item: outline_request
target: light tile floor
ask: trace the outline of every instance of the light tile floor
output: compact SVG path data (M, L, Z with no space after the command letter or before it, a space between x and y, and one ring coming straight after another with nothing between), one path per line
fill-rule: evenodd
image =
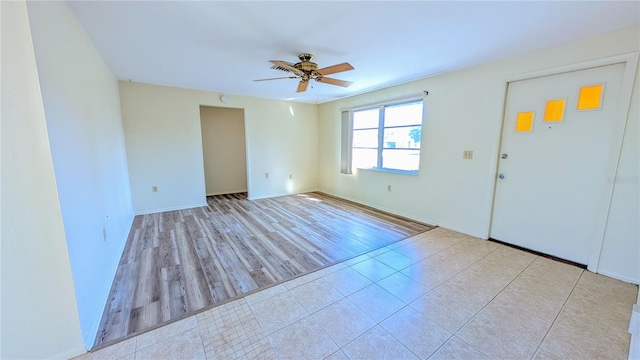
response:
M627 359L630 339L627 329L632 308L639 287L492 242L480 240L441 228L430 231L228 303L100 350L80 356L79 359L415 359L533 359L598 359Z

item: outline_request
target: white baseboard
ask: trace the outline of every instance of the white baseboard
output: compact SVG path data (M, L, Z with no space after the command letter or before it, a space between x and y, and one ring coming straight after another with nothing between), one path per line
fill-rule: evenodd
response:
M72 350L67 351L51 357L51 359L63 359L65 360L73 358L83 354L87 353L87 351L84 347L80 347Z
M255 200L269 198L277 197L281 196L294 195L304 193L315 192L320 190L314 189L309 189L307 190L302 190L294 192L276 193L272 194L260 195L254 196L250 194L248 200Z
M181 210L199 207L203 207L208 205L205 201L204 203L193 204L187 205L183 205L172 207L153 209L138 211L134 212L134 215L143 215L163 212Z
M629 327L629 332L631 336L630 346L628 360L636 360L640 359L640 292L638 295L638 300L636 305L634 305Z
M619 280L629 283L633 284L638 285L640 279L636 279L625 277L627 276L622 276L618 274L606 271L602 271L598 270L597 273Z
M220 192L206 193L206 196L211 196L227 194L231 194L248 192L247 188L243 190L234 190L224 191Z
M118 266L122 256L133 224L134 216L132 216L128 223L127 230L124 234L123 238L120 240L119 249L119 256L114 261L109 269L111 276L111 282L101 298L101 311L94 315L89 328L85 334L83 334L83 339L85 347L84 351L93 347L97 336L102 319L103 313L108 301L113 281L117 273ZM73 356L80 355L77 354Z
M443 223L439 223L438 226L451 230L480 239L484 240L488 240L489 237L485 234L476 234L472 232L466 231L468 230L463 229Z
M370 207L392 214L400 216L415 221L438 226L435 222L429 219L425 219L417 217L413 215L408 214L394 210L375 204L364 201L346 196L337 194L327 191L321 190L317 190L320 192L339 198Z
M323 190L317 190L320 192L343 199L367 206L389 213L403 217L412 220L432 225L441 227L458 232L464 234L486 240L488 238L484 235L480 235L471 233L463 229L460 229L454 226L450 226L447 224L437 222L432 219L422 218L416 216L391 209L382 206L357 199Z
M631 336L630 348L628 360L636 360L640 359L640 334L635 334Z

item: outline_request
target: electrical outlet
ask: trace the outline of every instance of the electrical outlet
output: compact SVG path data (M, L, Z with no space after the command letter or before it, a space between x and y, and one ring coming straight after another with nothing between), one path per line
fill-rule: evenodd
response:
M267 172L265 172L265 178L268 179L269 177L269 173Z
M392 190L392 186L390 185L388 185L387 190L389 192L393 191Z
M464 150L463 153L463 159L473 159L473 151L471 150Z
M152 186L152 192L158 192L158 187L156 186Z

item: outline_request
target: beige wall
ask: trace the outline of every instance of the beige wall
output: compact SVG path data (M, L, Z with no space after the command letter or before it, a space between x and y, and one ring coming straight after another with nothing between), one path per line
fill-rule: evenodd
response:
M427 78L409 83L320 105L319 110L319 187L323 191L417 219L486 239L489 233L490 215L506 86L509 78L523 73L583 62L640 50L640 30L636 27L630 29L483 65ZM426 117L424 122L420 175L410 176L366 170L355 171L353 175L340 175L340 109L416 93L426 89L430 93L424 100ZM598 270L611 276L635 282L640 281L638 211L638 93L636 84L618 173L630 181L615 183L611 215ZM462 150L474 150L474 157L472 161L462 159ZM393 192L385 191L390 183Z
M84 352L71 272L48 137L25 1L1 1L0 6L2 51L1 56L1 159L0 236L1 240L1 312L0 359L15 359L69 358Z
M204 166L206 194L211 195L247 192L246 144L245 139L244 112L240 109L200 106Z
M134 211L139 214L194 207L204 205L206 197L200 113L200 105L244 109L247 156L248 190L251 199L309 191L317 189L318 167L317 106L313 105L232 95L228 95L229 102L225 104L218 100L221 94L211 92L120 81L120 91L124 129ZM158 192L152 192L152 186L158 186ZM269 172L269 179L263 175Z
M118 82L64 1L31 1L27 4L50 144L65 230L83 336L87 348L92 347L117 268L133 219L118 87Z

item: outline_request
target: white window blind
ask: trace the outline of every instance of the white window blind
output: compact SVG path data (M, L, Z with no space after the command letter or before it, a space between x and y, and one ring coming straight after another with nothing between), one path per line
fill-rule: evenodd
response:
M341 112L341 170L340 170L342 174L352 174L352 161L351 157L352 153L352 124L351 111L346 110Z

